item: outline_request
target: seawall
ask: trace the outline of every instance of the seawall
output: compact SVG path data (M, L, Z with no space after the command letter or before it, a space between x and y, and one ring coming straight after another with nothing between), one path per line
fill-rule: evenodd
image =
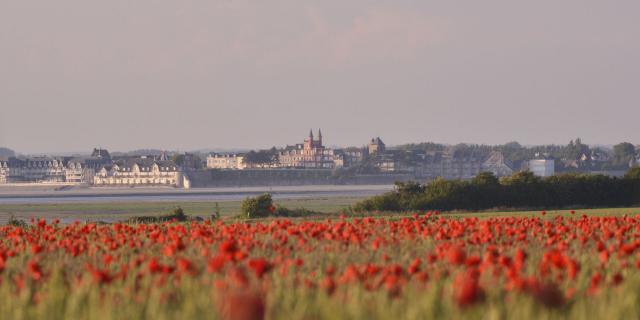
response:
M266 169L252 170L208 170L191 172L187 174L191 182L191 186L195 188L200 187L243 187L266 186L291 186L314 185L372 185L383 184L387 185L392 184L397 181L406 181L415 179L414 175L406 174L387 174L365 175L341 176L335 176L332 170L298 169L282 169L264 170Z

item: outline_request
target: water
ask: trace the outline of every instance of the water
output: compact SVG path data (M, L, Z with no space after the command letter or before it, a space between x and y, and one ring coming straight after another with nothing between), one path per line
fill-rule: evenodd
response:
M363 186L318 186L247 188L214 188L185 190L173 189L90 189L55 191L28 191L24 192L16 191L9 193L0 193L0 204L46 204L69 203L93 203L116 202L141 202L178 201L191 202L214 201L235 201L242 200L249 196L255 196L266 192L271 193L274 199L306 199L336 197L367 197L377 195L391 190L393 186L387 185Z

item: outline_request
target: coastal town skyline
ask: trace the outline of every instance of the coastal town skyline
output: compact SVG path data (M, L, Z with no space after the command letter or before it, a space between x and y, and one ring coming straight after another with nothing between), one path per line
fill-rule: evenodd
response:
M214 146L207 146L192 148L186 148L183 146L169 147L152 143L133 148L115 148L109 143L90 143L77 150L52 149L33 150L15 148L9 143L4 145L0 144L0 149L6 149L11 151L18 155L25 155L42 156L83 155L90 154L93 148L110 150L117 153L134 153L146 150L153 151L175 153L186 152L209 153L228 153L247 152L253 150L265 150L273 148L285 148L296 143L295 138L288 137L281 141L275 141L259 146L242 145ZM569 137L565 140L559 140L555 142L541 143L534 143L528 144L514 139L493 143L482 143L470 141L445 142L429 140L411 141L400 141L396 143L390 143L386 136L382 135L369 134L364 140L351 144L341 144L325 140L325 146L332 148L340 148L365 147L372 139L384 137L384 141L391 147L414 144L430 143L454 147L458 145L497 146L513 143L517 143L524 147L548 146L553 145L561 146L578 139L587 144L594 147L599 147L610 149L617 144L622 142L626 142L640 146L636 140L627 139L623 139L619 141L609 141L601 143L595 143L581 137L583 136ZM300 134L295 135L299 138Z
M320 128L316 133L311 129L305 138L287 146L244 152L199 152L193 153L146 149L130 153L111 152L102 148L94 148L90 155L82 154L59 156L32 156L16 155L12 150L0 149L0 184L35 185L52 183L57 184L93 186L167 186L188 188L227 181L233 183L243 181L234 172L248 170L259 170L258 176L241 175L263 183L271 184L271 179L281 179L281 174L292 175L294 180L302 177L303 182L316 181L341 184L349 181L356 183L365 176L374 177L378 183L392 179L406 179L431 180L441 177L448 179L471 179L486 171L500 178L521 171L528 171L543 177L553 176L556 171L567 172L597 173L612 176L622 176L628 169L640 166L640 146L627 142L617 143L611 149L585 144L578 137L565 146L551 145L528 147L515 142L497 146L460 144L451 146L433 143L407 144L389 148L380 137L371 138L369 142L361 147L332 148L324 145L324 136ZM265 173L275 169L276 174Z

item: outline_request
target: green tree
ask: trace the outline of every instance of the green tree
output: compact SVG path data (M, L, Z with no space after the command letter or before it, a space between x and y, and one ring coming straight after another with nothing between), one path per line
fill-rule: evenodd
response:
M482 172L472 179L472 183L476 185L498 185L499 183L499 179L491 172Z
M395 182L395 189L398 193L402 194L411 195L415 195L424 192L425 188L425 186L413 181L403 182L397 181L399 182Z
M175 164L179 166L183 166L184 165L185 155L183 154L174 154L171 158L171 159Z
M624 176L625 179L633 179L640 180L640 167L633 167L635 168L631 168Z
M253 150L245 154L243 159L243 163L249 166L253 166L266 167L270 166L273 164L277 163L278 159L278 154L277 150L274 146L273 148L267 150L263 150L255 151Z
M266 217L274 213L275 209L271 195L267 193L256 197L248 197L242 202L241 209L241 213L248 218Z
M579 159L583 154L590 154L590 149L588 145L582 143L580 138L575 138L575 143L572 139L569 144L565 147L562 153L562 157L566 159L575 160Z
M540 178L536 176L530 171L522 171L512 174L514 175L503 177L501 183L505 185L515 185L522 184L520 185L540 183Z
M613 149L614 153L614 165L619 166L627 166L630 160L635 157L635 146L628 142L623 142L618 144L614 145Z

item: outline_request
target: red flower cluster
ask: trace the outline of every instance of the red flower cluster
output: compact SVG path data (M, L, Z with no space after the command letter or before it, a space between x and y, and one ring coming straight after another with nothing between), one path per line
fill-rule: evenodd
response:
M266 223L202 223L124 224L102 225L77 223L63 226L40 220L28 228L0 226L0 274L10 274L18 293L26 284L40 289L57 270L63 270L69 282L103 287L132 282L135 293L146 279L157 286L179 285L184 277L200 279L209 283L227 304L220 307L221 316L235 318L252 318L264 316L269 289L277 285L285 285L343 298L355 287L371 292L382 292L392 299L402 298L407 287L428 291L432 283L443 283L453 303L461 308L482 304L495 291L528 296L545 307L559 308L578 296L597 295L602 289L624 284L626 276L640 268L640 217L581 217L577 218L507 217L482 219L472 218L450 219L434 213L396 219L370 218L309 221L272 220ZM237 299L251 301L251 310L233 309ZM581 286L576 282L581 278L589 279L587 285Z

